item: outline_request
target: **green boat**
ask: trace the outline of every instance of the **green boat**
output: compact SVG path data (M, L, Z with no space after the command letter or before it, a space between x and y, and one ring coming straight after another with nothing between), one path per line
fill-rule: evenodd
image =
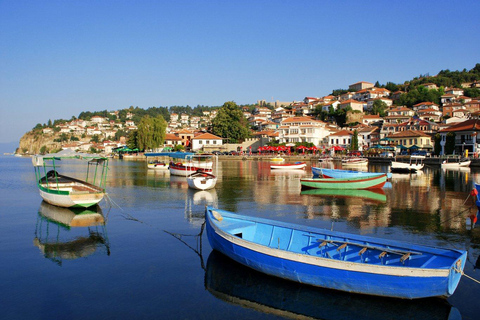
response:
M300 179L302 189L314 188L325 189L375 189L382 188L386 182L387 178L386 173L381 175L349 178L308 178Z

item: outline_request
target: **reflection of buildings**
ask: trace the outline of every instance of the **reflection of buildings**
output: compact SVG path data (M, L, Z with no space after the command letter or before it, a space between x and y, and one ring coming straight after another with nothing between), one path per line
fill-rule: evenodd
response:
M105 220L100 207L93 207L89 209L78 210L50 205L43 201L39 209L34 241L34 245L38 247L44 256L62 266L63 260L73 260L78 258L90 256L100 248L104 248L108 256L110 253L109 246L105 226Z
M465 217L458 213L467 208L471 203L463 204L472 188L471 180L475 173L467 171L443 171L439 169L427 168L418 174L397 174L392 177L389 188L383 188L387 199L380 201L366 197L330 195L308 195L301 192L299 180L303 172L289 172L277 173L270 170L268 161L245 161L232 166L232 170L224 170L225 180L229 180L228 175L232 172L242 173L243 180L238 181L232 188L243 188L237 192L249 193L256 203L270 208L277 213L284 209L280 206L292 205L291 210L302 208L299 212L291 212L287 214L301 214L307 219L342 219L364 231L381 227L404 226L418 230L436 229L440 226L446 228L457 230L463 228L465 224ZM386 170L375 166L370 166L369 171ZM307 176L311 174L310 164L305 172Z

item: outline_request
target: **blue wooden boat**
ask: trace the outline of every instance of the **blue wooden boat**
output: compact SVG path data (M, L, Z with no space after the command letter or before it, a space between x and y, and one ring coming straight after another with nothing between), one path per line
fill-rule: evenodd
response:
M440 296L448 297L453 294L461 278L466 260L467 251L437 248L337 232L235 214L224 210L206 207L206 228L209 241L213 249L244 265L266 274L306 284L349 292L371 295L411 299Z
M314 176L319 176L325 178L350 178L357 177L376 176L380 176L384 174L383 172L374 172L360 171L348 170L336 169L332 169L317 167L312 167L312 172ZM387 178L390 179L391 177L391 173L387 173Z

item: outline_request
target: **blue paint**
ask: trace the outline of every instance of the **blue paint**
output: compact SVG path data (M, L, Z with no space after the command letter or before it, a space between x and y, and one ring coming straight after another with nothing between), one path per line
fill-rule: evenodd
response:
M381 296L411 299L438 296L450 296L455 291L462 274L454 269L463 270L466 259L466 251L444 249L422 246L395 241L381 240L367 237L311 228L256 218L245 217L222 210L207 208L206 213L208 239L212 247L236 261L263 273L311 285L350 292ZM391 271L390 267L427 269L451 269L447 276L403 276L387 274ZM283 251L339 261L345 261L345 268L335 268L302 262L301 258L293 259L282 258ZM383 266L381 274L361 270L361 264ZM251 244L259 244L268 248L279 249L275 252L262 252ZM401 262L402 254L393 252L407 251L412 253L405 261ZM220 235L221 230L229 235L234 235L237 241L232 241ZM360 264L360 269L353 270L346 266L347 262ZM319 248L319 244L325 239L335 242ZM212 209L220 214L222 219L218 220L213 216ZM340 250L341 241L350 244ZM379 258L381 251L389 252L385 257ZM246 233L242 232L242 222L246 225ZM363 246L368 248L365 252L359 253ZM229 228L235 224L234 233ZM215 225L220 231L215 231ZM270 238L267 244L266 238Z

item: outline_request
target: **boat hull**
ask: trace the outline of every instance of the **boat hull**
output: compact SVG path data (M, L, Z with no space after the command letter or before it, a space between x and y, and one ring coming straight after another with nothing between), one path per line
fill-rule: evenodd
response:
M198 174L196 173L189 176L187 177L187 181L188 185L191 189L200 190L207 190L215 188L216 183L217 179L214 175L206 173L201 174L203 173Z
M374 176L380 176L384 174L383 172L380 173L376 172L358 171L348 170L334 169L330 169L318 167L312 167L312 172L314 176L321 176L324 178L333 178L338 179L359 177ZM391 174L387 173L387 179L391 178Z
M42 197L44 201L50 204L62 207L71 208L69 207L87 208L93 206L97 204L102 200L104 196L104 192L100 192L83 194L76 194L66 191L60 191L48 189L49 188L39 187L40 196Z
M471 162L472 161L462 161L464 162L459 162L455 163L455 162L450 163L446 162L441 164L441 168L444 169L453 169L469 167Z
M212 248L242 264L263 273L306 284L343 291L372 295L410 299L422 298L436 296L448 296L454 293L462 274L452 269L441 270L433 269L405 268L378 266L361 263L349 262L335 259L321 258L315 255L294 253L283 249L285 239L278 238L278 248L275 239L273 245L268 246L245 240L235 232L227 233L218 226L220 222L213 215L211 208L207 208L207 221L206 228L208 238ZM466 259L466 252L458 252L458 268L463 270ZM217 210L220 214L225 215L225 211ZM279 225L279 229L286 228Z
M335 179L331 178L320 178L304 179L300 179L302 189L310 188L331 189L374 189L381 188L385 185L387 178L386 173L381 175L349 178L339 178Z
M197 171L207 172L211 172L214 171L210 168L211 169L197 167L191 166L187 166L174 164L170 164L169 166L170 174L173 175L180 176L184 176L186 177Z
M305 169L306 165L305 161L301 163L295 164L274 164L270 165L271 170L272 169L279 170L301 170Z
M148 169L161 170L168 170L169 166L168 164L156 163L148 163L147 165Z

